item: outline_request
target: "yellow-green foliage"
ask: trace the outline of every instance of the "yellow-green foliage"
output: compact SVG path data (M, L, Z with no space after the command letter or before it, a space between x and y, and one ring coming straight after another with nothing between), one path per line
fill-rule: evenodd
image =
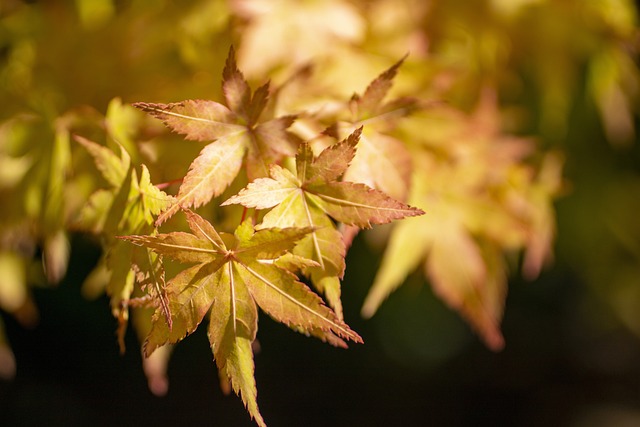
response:
M383 248L382 263L361 311L365 317L374 315L380 305L416 268L443 301L462 315L492 350L505 345L500 328L510 271L534 279L552 258L557 223L554 202L563 193L585 194L567 205L568 214L594 213L598 228L582 218L567 222L568 234L585 238L558 242L571 261L585 265L586 276L630 328L640 334L640 251L636 212L640 179L634 166L583 161L588 154L634 149L639 90L637 9L632 0L433 0L200 0L182 1L135 0L3 1L0 7L0 307L26 325L37 322L37 310L30 297L31 286L58 283L67 271L70 232L96 234L104 249L103 259L85 284L86 295L109 294L121 341L133 307L138 335L158 346L175 343L195 329L212 304L202 296L199 317L187 312L182 289L211 276L223 290L209 291L233 299L222 313L211 314L209 335L216 361L259 424L264 423L258 411L250 350L257 329L255 304L296 329L341 346L344 339L360 340L345 324L340 297L346 251L360 228L401 219L391 227L367 231L363 237ZM158 242L171 238L191 249L212 237L196 227L206 223L213 230L237 231L235 238L220 244L216 267L200 278L162 259L176 255ZM153 392L166 393L164 374L169 353L166 346L145 363ZM16 361L0 327L0 376L12 377ZM247 257L242 248L258 235L267 240L289 235L288 241ZM599 118L603 137L583 135L575 118L586 111ZM259 271L304 287L291 292L313 303L296 305L290 292L273 286ZM241 282L233 283L234 269L251 265ZM281 312L270 306L281 300L296 307ZM572 166L569 187L563 177L564 159ZM188 318L188 327L173 332L173 324ZM296 281L295 275L308 278L315 291ZM306 317L292 312L301 308L314 313ZM236 317L236 299L246 311ZM237 336L236 323L249 331ZM188 214L189 236L181 209ZM591 149L605 138L610 144Z

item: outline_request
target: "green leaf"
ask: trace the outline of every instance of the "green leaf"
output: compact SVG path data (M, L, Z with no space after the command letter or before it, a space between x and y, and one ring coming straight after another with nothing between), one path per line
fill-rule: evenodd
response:
M121 353L124 352L125 347L124 342L124 336L128 322L129 312L127 304L134 290L135 274L131 266L131 262L133 254L133 248L124 242L116 241L108 245L106 257L107 261L106 264L111 273L109 280L106 287L107 293L110 297L111 308L113 316L118 320L118 326L117 335Z
M124 351L124 336L128 322L129 312L128 304L134 291L134 284L137 280L142 290L151 296L153 302L160 310L171 328L172 319L164 282L164 271L157 255L148 252L147 248L135 248L115 239L118 235L140 232L150 232L154 217L171 205L174 199L152 184L149 170L145 165L141 165L140 180L136 171L131 165L129 155L120 145L121 157L116 156L110 149L80 136L74 137L92 156L98 168L112 188L108 190L100 189L95 192L79 215L77 225L94 232L106 233L103 243L107 257L106 267L111 273L106 290L111 299L112 312L119 322L117 333L121 351Z
M0 308L5 311L11 313L17 312L26 302L28 298L28 292L26 278L26 271L25 260L13 252L3 251L0 254Z
M123 182L131 164L130 158L126 150L121 146L120 158L107 147L98 144L90 140L79 135L74 135L74 139L84 147L94 159L96 166L108 183L114 187L119 187Z
M109 134L116 142L119 145L134 156L134 160L138 160L135 156L137 149L134 139L135 133L139 125L141 114L136 110L127 104L123 104L121 98L114 98L109 103L106 114L105 121Z

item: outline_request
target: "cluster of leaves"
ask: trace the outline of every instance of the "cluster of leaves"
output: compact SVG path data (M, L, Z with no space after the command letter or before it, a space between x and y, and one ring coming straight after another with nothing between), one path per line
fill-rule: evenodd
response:
M160 255L182 262L198 264L177 274L166 286L168 305L160 297L149 335L144 344L146 356L161 345L177 342L194 330L210 310L209 337L213 353L222 378L228 378L234 390L240 392L249 411L259 424L264 424L257 408L251 345L256 336L257 322L256 304L273 318L299 331L315 336L336 346L346 347L344 340L362 341L344 322L340 301L340 280L344 273L346 252L342 237L333 221L364 228L424 213L367 186L344 180L345 173L355 155L362 129L357 129L349 137L326 148L316 157L307 142L299 142L287 130L296 118L292 116L261 119L268 101L268 83L253 92L235 63L235 54L232 48L223 73L223 89L225 104L209 101L186 101L169 105L140 103L134 105L163 121L168 127L192 140L209 142L192 163L180 186L176 201L157 218L156 225L160 225L180 209L186 210L191 235L180 231L150 236L132 236L123 238L151 249ZM260 211L269 210L255 227L249 219L243 221L232 236L219 234L209 222L188 210L210 202L235 181L244 163L249 184L237 194L226 200L222 205L237 204ZM310 279L315 288L324 294L333 311L294 275L297 271ZM280 165L295 154L295 173ZM145 277L154 275L152 270Z
M28 287L57 282L64 276L69 256L69 232L97 235L105 253L82 289L88 297L108 293L122 350L130 313L145 350L144 368L153 392L166 393L165 369L171 346L195 330L206 316L209 320L209 338L224 386L227 379L259 423L251 346L256 336L257 307L289 327L341 347L362 339L345 324L340 293L347 250L360 229L408 217L392 227L376 228L364 236L386 247L379 271L361 313L372 317L383 301L420 265L437 295L465 317L491 349L500 349L504 342L500 329L509 270L521 268L525 276L534 278L550 256L556 227L553 200L561 191L561 155L542 152L537 140L509 135L509 130L533 131L553 141L563 141L573 100L583 91L599 111L609 141L622 144L633 139L638 72L632 56L638 51L635 9L630 1L455 1L428 3L419 0L331 1L200 0L172 5L149 0L27 4L10 0L0 5L0 102L0 203L6 207L0 214L0 308L30 326L38 319ZM12 376L16 362L0 327L0 375ZM122 103L114 93L128 101L188 99L172 103ZM611 200L612 212L621 211L625 197ZM252 91L248 80L273 80ZM233 52L224 60L229 44L238 45L237 63ZM214 83L223 75L221 91Z
M78 136L76 140L88 151L111 188L96 191L80 214L80 226L104 235L105 264L110 273L107 291L111 296L114 313L121 321L120 338L121 344L130 305L153 305L155 309L143 347L147 358L159 347L176 343L195 330L205 317L209 318L208 336L221 379L228 379L234 391L240 393L249 411L259 424L263 424L257 405L251 346L257 335L257 306L275 319L300 332L317 337L336 346L347 347L344 340L363 341L344 323L340 297L340 280L344 274L346 247L336 223L363 228L425 213L364 184L346 181L350 165L357 165L355 158L362 131L359 127L346 138L330 145L315 156L309 143L301 141L287 130L296 116L268 117L269 84L264 85L253 92L237 66L232 48L223 71L224 104L213 101L189 100L172 104L137 103L133 105L162 120L166 126L188 139L206 143L181 181L175 198L150 185L148 168L143 163L139 180L124 147L118 157L111 149ZM210 222L190 210L210 203L238 180L246 180L247 186L220 205L240 204L256 211L252 218L261 220L255 226L252 219L243 220L232 235L218 232ZM358 103L374 107L382 100L398 65L372 83ZM185 212L190 233L178 230L158 235L153 228L169 221L179 211ZM195 265L180 271L165 284L164 263L165 259ZM299 276L308 278L316 290L324 294L331 308L327 307L319 296L299 280ZM146 296L132 299L134 275ZM285 165L288 160L295 160L291 172ZM130 248L124 242L134 243L138 248ZM239 177L243 164L246 173Z

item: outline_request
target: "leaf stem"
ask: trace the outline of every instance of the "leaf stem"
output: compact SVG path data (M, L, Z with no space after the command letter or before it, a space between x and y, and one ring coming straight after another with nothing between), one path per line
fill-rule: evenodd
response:
M171 185L178 183L182 183L182 182L184 178L178 178L180 179L176 179L166 182L157 184L154 186L160 190L163 190Z

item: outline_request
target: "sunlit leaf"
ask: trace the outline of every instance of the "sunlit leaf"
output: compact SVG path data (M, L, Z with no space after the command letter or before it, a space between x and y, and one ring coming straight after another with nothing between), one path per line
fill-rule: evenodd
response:
M240 394L250 413L259 424L263 424L257 405L251 344L255 339L257 328L257 310L258 306L272 317L296 330L316 334L321 331L361 343L361 338L337 317L333 311L325 306L320 298L296 279L295 275L270 262L292 250L296 242L310 232L309 228L262 229L256 232L248 221L240 225L233 236L222 237L210 224L197 214L187 211L187 219L191 233L176 232L151 236L125 236L121 239L149 248L158 254L178 261L197 264L182 271L166 284L172 326L164 317L163 308L157 308L144 348L145 355L149 356L159 347L168 343L175 343L194 332L206 315L210 313L208 334L216 363L221 374L229 379L235 392Z
M135 106L162 120L170 129L184 135L187 139L210 142L192 163L184 179L177 197L177 203L158 217L157 224L161 224L181 209L201 206L221 194L231 184L238 174L242 165L242 159L246 157L247 174L250 180L268 175L269 166L286 156L295 154L295 140L286 130L293 122L294 116L284 117L258 122L268 100L268 85L264 85L252 93L248 84L235 62L235 52L231 48L223 73L223 91L225 98L225 105L213 101L191 100L170 104L135 103Z
M313 227L313 231L298 243L293 253L318 262L319 267L311 267L304 270L305 275L311 278L316 288L327 294L328 301L337 312L341 314L339 280L344 274L346 248L341 236L330 218L352 225L366 227L410 216L421 215L422 211L399 202L378 191L361 184L336 181L344 172L354 155L360 134L360 129L341 142L327 148L315 159L308 144L302 144L296 157L296 175L277 165L272 166L269 178L257 179L221 205L239 203L246 207L262 209L272 208L264 217L259 227Z

